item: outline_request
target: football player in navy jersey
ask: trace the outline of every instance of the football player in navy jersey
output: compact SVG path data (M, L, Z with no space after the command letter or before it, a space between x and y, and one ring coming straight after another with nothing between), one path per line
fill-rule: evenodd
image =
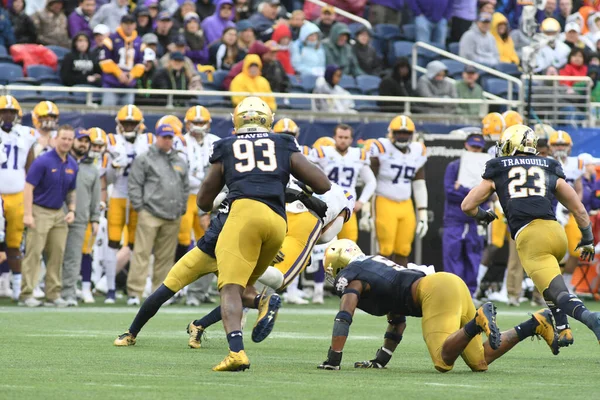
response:
M594 241L590 220L586 210L575 190L566 182L564 173L560 163L553 159L536 155L538 138L532 129L524 125L514 125L506 130L499 145L499 157L490 160L486 164L481 183L470 191L461 206L465 213L485 223L490 222L497 217L493 212L484 210L480 206L492 193L496 192L508 222L512 238L516 241L517 251L524 269L546 301L553 313L558 328L568 326L567 315L581 321L593 332L600 343L600 313L589 311L577 296L569 292L561 275L559 264L567 251L567 239L563 227L557 222L552 204L555 198L572 213L582 234L582 238L575 250L581 249L581 260L591 261L595 256ZM563 329L553 346L553 353L558 354L559 347L571 345L573 341L570 329Z
M268 105L258 97L246 97L236 108L233 115L235 135L214 143L210 160L211 166L198 194L197 201L199 208L207 212L212 209L214 200L225 184L229 190L227 199L231 205L229 215L217 240L216 253L218 272L218 286L221 296L221 314L230 349L229 355L218 365L214 367L214 371L239 371L249 368L250 362L244 350L241 328L242 310L242 295L247 285L253 285L275 258L281 246L286 233L285 190L291 173L318 194L324 193L332 187L327 176L300 153L296 141L291 135L272 134L273 114ZM281 301L277 294L262 297L259 306L259 320L254 330L271 330Z
M335 317L331 344L326 361L319 365L318 369L339 370L343 351L355 310L360 309L372 315L387 317L388 326L384 336L384 344L377 352L374 359L354 363L355 368L384 368L390 360L395 349L401 341L406 325L406 316L422 317L423 336L436 370L446 373L452 369L459 355L474 372L487 370L489 364L507 352L523 339L536 335L542 336L548 344L552 343L556 335L552 321L552 313L547 309L539 310L528 320L508 331L501 333L496 323L496 311L494 305L488 301L476 311L466 284L457 276L443 272L435 273L432 266L428 267L411 264L407 267L401 266L381 256L366 256L354 242L343 239L332 242L326 251L324 263L328 276L334 279L334 288L341 299L340 310ZM484 345L480 335L484 331L489 340Z

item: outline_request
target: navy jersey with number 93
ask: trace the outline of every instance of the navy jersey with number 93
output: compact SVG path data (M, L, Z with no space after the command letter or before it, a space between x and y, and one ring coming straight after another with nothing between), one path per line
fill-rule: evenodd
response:
M293 136L263 133L252 133L228 137L214 143L212 153L210 157L210 163L222 162L225 182L229 190L227 198L230 202L240 198L252 199L264 203L285 219L285 188L289 180L291 157L292 153L299 152L298 146Z
M512 238L514 239L517 232L524 226L536 219L549 220L556 220L553 205L556 189L556 183L559 178L565 178L561 165L555 160L550 158L533 156L512 156L494 158L487 162L482 178L493 180L495 184L497 194L507 219Z

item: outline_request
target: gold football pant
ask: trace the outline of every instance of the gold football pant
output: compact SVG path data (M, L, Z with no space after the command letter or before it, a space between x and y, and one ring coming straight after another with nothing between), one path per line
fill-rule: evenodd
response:
M281 247L281 251L284 255L284 260L274 265L284 276L283 285L278 289L282 290L298 276L306 267L314 246L320 236L323 225L321 219L315 216L310 212L305 212L301 213L287 213L288 231Z
M219 236L216 246L216 255L219 274L218 281L219 291L224 285L231 284L239 285L243 287L254 284L272 262L279 250L284 240L286 233L286 220L265 204L251 199L240 199L234 201L231 207L229 215Z
M551 281L557 276L561 275L559 264L567 250L567 239L564 228L557 221L536 219L528 225L521 229L516 238L517 251L525 272L530 277L541 294L548 288Z
M445 364L441 355L443 344L449 336L460 329L468 322L475 317L476 312L469 290L464 282L456 275L443 272L439 272L422 278L417 287L417 304L421 306L422 312L422 328L423 336L436 369L442 371L450 371L454 366ZM481 335L476 335L467 346L461 355L466 364L474 371L483 371L487 369Z
M177 292L198 279L210 273L217 273L217 264L216 259L201 251L198 247L195 247L188 252L172 267L163 283L165 286L174 292Z
M110 198L109 201L107 215L108 233L109 241L120 243L123 237L124 228L127 224L127 239L124 243L124 245L132 245L135 241L135 235L138 216L137 212L129 204L128 208L128 199L122 198ZM129 218L127 222L127 212L129 212Z
M348 221L344 223L340 231L337 235L338 239L348 239L354 241L352 242L357 242L358 238L358 224L357 220L356 213L352 213L351 217Z
M179 245L188 246L191 244L192 239L191 234L193 229L195 241L199 239L205 234L200 224L200 218L198 214L198 207L196 201L197 195L191 193L188 197L186 213L182 217L178 237L178 241Z
M24 193L22 192L12 194L2 194L1 196L3 201L5 222L6 223L5 238L5 243L8 248L20 249L23 238L23 233L25 228L23 220L24 216Z
M412 199L397 202L378 195L375 200L375 222L376 234L379 245L379 253L385 256L389 256L395 254L406 257L410 255L415 234L416 226L416 218Z

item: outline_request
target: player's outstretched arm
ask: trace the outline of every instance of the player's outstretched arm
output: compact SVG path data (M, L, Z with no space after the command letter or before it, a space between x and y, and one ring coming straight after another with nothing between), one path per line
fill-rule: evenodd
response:
M225 184L221 161L216 163L212 164L205 179L202 183L197 196L197 204L200 209L206 212L212 211L213 206L213 202Z
M349 329L352 322L352 318L358 304L363 288L363 283L360 281L351 281L346 287L341 298L340 310L336 316L334 322L331 345L328 352L327 360L317 367L320 369L333 370L339 370L342 358L342 352L349 333Z
M556 187L556 197L560 203L568 209L573 215L582 234L582 238L576 249L582 248L581 259L585 261L592 261L595 255L594 240L590 220L586 210L577 193L564 179L561 178L557 180Z
M323 171L315 165L311 163L308 159L300 153L293 153L291 156L291 171L292 175L304 183L310 186L313 191L318 194L322 194L331 189L331 183Z
M388 326L384 336L384 343L382 347L378 349L374 359L365 361L356 362L354 366L357 368L371 368L380 369L385 368L391 359L393 353L402 339L403 333L406 327L406 317L402 315L398 315L388 314Z
M486 225L498 217L492 210L484 210L479 206L487 200L495 190L494 184L492 180L484 179L474 188L466 196L461 205L462 211L467 215L473 217L483 224Z

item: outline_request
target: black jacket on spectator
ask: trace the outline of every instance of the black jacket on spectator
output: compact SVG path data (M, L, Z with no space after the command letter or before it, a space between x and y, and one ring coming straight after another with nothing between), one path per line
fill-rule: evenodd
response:
M155 62L154 62L151 69L145 72L141 77L137 79L136 84L136 89L152 89L154 82L154 77L158 69ZM135 98L135 104L142 105L152 105L157 103L154 96L148 94L144 94L136 93Z
M78 84L96 85L100 87L101 79L99 79L94 82L89 82L87 78L88 76L102 73L98 60L92 56L88 45L88 51L84 53L76 52L75 43L79 37L84 37L89 41L85 33L79 33L72 38L72 50L70 53L66 54L61 65L60 74L62 83L66 86L72 86Z
M358 63L360 67L366 74L373 75L378 75L382 70L382 60L378 56L375 49L370 44L364 45L356 41L353 46L353 51L357 59ZM357 35L362 31L367 29L365 28L358 31Z
M281 63L277 60L273 60L272 62L266 63L263 62L262 72L262 76L266 78L269 82L273 92L280 92L285 93L289 92L289 88L290 84L289 79L286 72Z
M397 60L392 70L381 80L379 87L379 96L416 96L416 90L412 87L411 80L411 68L410 63L407 58L402 57ZM400 113L404 112L404 103L378 102L379 107L383 111ZM408 72L404 77L400 76L399 70L404 67L407 68Z
M9 11L12 25L16 42L17 43L37 43L37 32L32 20L25 12L25 8L18 14L11 8ZM24 8L26 5L24 1Z
M178 33L177 29L171 28L167 35L163 35L159 34L156 30L154 32L158 39L157 58L161 58L165 54L168 52L168 45L174 42L175 37Z
M196 11L199 16L201 20L203 20L209 16L213 15L215 11L215 5L214 5L212 0L198 0L196 3Z
M185 68L183 68L179 71L175 71L169 68L161 68L155 73L152 85L152 89L163 89L182 90L184 91L188 89L189 81L185 73ZM175 96L173 101L175 106L184 106L189 99L189 96ZM156 98L160 98L165 100L159 101L160 104L166 104L166 96L156 96Z

